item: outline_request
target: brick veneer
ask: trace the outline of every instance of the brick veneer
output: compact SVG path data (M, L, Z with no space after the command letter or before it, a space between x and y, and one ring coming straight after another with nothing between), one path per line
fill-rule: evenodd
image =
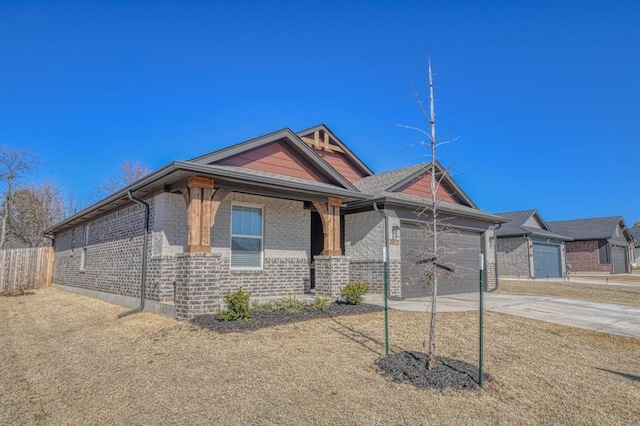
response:
M606 272L613 273L613 264L601 264L600 261L598 246L598 241L594 240L589 241L573 241L565 243L566 251L566 261L571 264L570 272L585 272L589 271L600 272Z
M383 294L383 289L384 283L384 266L383 262L373 260L369 261L357 260L350 260L349 267L349 282L363 282L369 285L371 293ZM401 296L401 262L397 260L390 260L388 267L389 296Z
M347 285L349 280L349 259L345 256L315 256L315 282L316 294L320 296L328 296L334 298L339 297L341 289Z
M527 237L516 237L514 238L498 238L497 243L497 253L499 268L498 272L501 277L515 277L530 278L530 273L528 243Z
M208 253L184 253L176 256L175 280L176 284L175 303L175 310L177 319L191 319L197 315L213 313L219 308L220 298L218 285L220 272L220 255Z

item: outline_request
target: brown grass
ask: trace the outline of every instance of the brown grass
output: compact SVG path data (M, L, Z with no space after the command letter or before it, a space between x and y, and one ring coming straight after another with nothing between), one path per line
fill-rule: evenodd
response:
M589 284L565 282L566 283L526 280L520 280L500 279L499 293L560 297L593 302L601 302L619 304L634 306L640 306L640 287Z
M636 283L640 284L640 271L635 273L626 275L570 275L570 279L574 278L579 279L590 279L602 281L604 282L609 281Z
M383 319L382 313L310 321L246 333L218 334L145 312L119 320L114 317L123 308L50 287L30 297L0 299L0 318L4 319L0 334L0 424L455 424L631 424L637 422L640 412L640 340L610 335L494 313L486 314L485 370L497 379L480 392L419 390L407 385L397 385L379 376L373 362L382 355ZM477 312L439 314L438 319L438 353L473 363L477 360ZM390 334L393 350L422 350L422 342L428 327L426 314L392 311L390 317Z

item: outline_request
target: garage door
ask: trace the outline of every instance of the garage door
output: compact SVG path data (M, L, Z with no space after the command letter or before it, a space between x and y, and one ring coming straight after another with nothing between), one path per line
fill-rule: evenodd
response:
M535 243L533 245L534 269L534 278L558 278L562 277L561 258L561 253L560 246Z
M611 246L611 254L614 271L612 272L615 274L627 273L627 265L626 261L627 259L626 255L627 251L625 247Z
M481 242L481 234L461 231L445 233L441 241L447 249L443 256L437 263L453 270L452 273L440 268L438 294L454 294L478 291L479 282L478 273L479 258ZM425 238L425 234L419 227L403 224L401 229L402 279L402 297L409 297L427 296L432 294L432 280L428 275L429 263L417 265L418 261L431 258L431 240Z

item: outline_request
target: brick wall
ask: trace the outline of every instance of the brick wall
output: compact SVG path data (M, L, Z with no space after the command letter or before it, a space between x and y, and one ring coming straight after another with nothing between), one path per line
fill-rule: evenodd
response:
M513 277L530 278L528 244L528 240L524 237L518 237L514 238L497 238L498 274L502 277Z
M384 264L380 261L366 261L350 260L349 267L349 283L358 282L363 282L370 286L370 293L379 294L384 294ZM388 266L388 275L389 295L394 296L401 296L401 261L397 260L391 260Z
M264 257L262 270L232 270L229 266L229 258L221 258L219 279L221 296L234 291L241 287L255 297L272 296L300 295L304 293L305 287L309 288L309 262L303 258L268 258Z
M586 272L590 271L599 272L606 272L613 273L613 264L601 264L600 261L597 241L593 240L591 241L571 241L565 243L565 251L566 261L571 264L571 268L569 272Z
M255 296L278 296L302 294L309 285L310 213L300 202L234 193L227 198L220 208L212 231L213 251L216 261L187 256L183 253L187 240L186 209L184 199L178 194L160 194L149 200L150 208L150 229L147 268L147 299L170 304L176 299L176 309L183 318L187 316L186 310L201 312L217 305L218 301L194 302L193 293L185 293L185 284L192 282L198 287L196 275L189 275L187 269L191 264L199 274L206 265L215 265L216 273L205 278L216 276L216 292L208 294L208 298L217 298L241 286ZM56 261L54 271L54 283L132 297L139 297L142 259L144 209L137 204L89 222L89 240L86 269L81 270L83 227L56 235ZM229 268L230 216L232 201L264 206L264 250L263 269L259 271L234 271ZM182 282L180 298L176 293L178 282Z
M186 207L186 203L182 194L163 193L154 197L154 208L152 211L153 225L151 229L153 230L152 245L152 256L174 256L183 252L187 244L188 233Z
M86 253L86 266L83 270L81 266L83 255L83 226L55 235L54 284L58 284L132 297L139 297L141 276L144 218L144 209L138 203L89 222L89 238ZM158 301L158 296L154 291L155 286L147 286L147 298ZM153 200L148 200L152 211L153 209Z

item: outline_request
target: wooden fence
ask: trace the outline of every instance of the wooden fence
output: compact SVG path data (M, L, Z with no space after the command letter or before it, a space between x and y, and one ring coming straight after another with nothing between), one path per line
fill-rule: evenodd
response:
M0 292L29 289L34 289L51 286L53 279L53 269L55 253L53 247L39 247L37 248L27 248L0 250Z

